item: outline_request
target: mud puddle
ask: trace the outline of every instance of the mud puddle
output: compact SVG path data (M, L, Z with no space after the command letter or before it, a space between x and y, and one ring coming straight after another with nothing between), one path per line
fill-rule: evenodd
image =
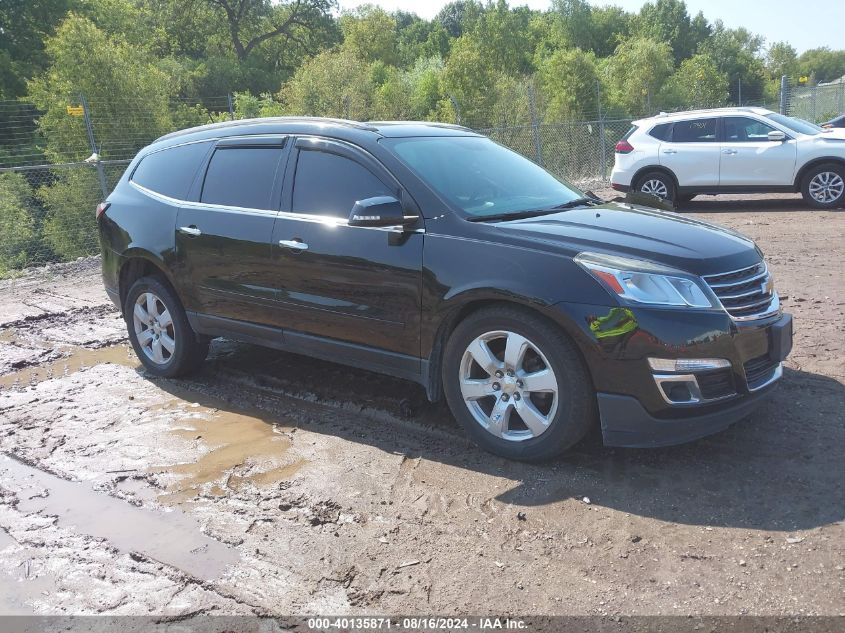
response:
M222 497L250 486L263 487L275 486L293 477L306 462L291 452L292 442L287 433L291 430L282 420L270 416L264 411L237 407L203 395L203 404L195 402L190 405L196 412L178 420L170 433L183 441L201 442L211 449L194 461L171 465L153 466L148 473L175 477L158 500L167 504L181 504L198 496ZM200 395L187 389L169 389L175 397L164 406L184 406L184 402L190 402Z
M3 474L4 484L16 489L20 501L16 509L25 513L39 513L45 516L55 516L59 526L70 527L81 533L107 540L120 550L140 553L159 562L170 565L201 579L212 580L220 577L228 566L236 564L241 556L233 549L204 535L195 521L178 510L162 513L136 507L104 494L96 492L84 484L67 481L4 455L0 459L0 470Z
M68 376L94 366L107 363L111 363L133 368L141 366L129 344L119 344L111 346L94 349L79 347L60 346L54 349L62 357L47 363L34 364L4 375L0 375L0 389L17 389L36 385L46 380ZM16 343L15 337L11 337L6 343Z

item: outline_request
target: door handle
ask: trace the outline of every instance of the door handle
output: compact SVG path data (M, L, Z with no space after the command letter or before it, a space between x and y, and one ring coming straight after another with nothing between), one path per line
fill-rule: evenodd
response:
M738 152L738 150L734 149L726 149L722 151L724 152L722 153L730 155L737 154Z
M303 251L308 249L308 245L300 240L296 239L292 240L280 240L279 245L283 247L289 248L296 251Z
M202 231L194 225L179 227L179 232L183 233L183 234L196 237L202 235Z
M667 154L676 154L677 152L677 150L671 149L667 149L662 153Z

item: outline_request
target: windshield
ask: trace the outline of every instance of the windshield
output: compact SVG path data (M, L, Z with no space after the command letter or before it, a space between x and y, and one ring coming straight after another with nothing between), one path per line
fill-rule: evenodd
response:
M497 144L486 137L444 136L383 139L383 142L441 196L473 218L479 218L546 209L584 198L584 192L556 178L539 166L518 154Z
M764 116L796 132L807 135L814 135L824 132L823 128L802 119L795 118L776 113L771 113Z

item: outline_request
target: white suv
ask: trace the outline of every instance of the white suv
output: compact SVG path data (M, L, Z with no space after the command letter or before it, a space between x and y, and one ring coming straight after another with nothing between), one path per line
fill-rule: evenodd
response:
M801 192L807 203L817 208L833 208L845 205L845 129L825 129L802 120L789 117L761 108L743 107L705 110L666 114L636 121L616 147L615 162L611 178L613 188L620 191L643 191L677 202L688 201L697 194L781 192Z

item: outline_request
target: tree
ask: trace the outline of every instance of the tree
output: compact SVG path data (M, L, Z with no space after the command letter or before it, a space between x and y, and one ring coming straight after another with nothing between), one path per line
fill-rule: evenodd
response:
M769 47L766 57L766 68L769 74L772 79L778 80L785 75L791 78L796 77L798 73L798 69L797 54L795 48L790 45L786 42L775 42Z
M380 61L389 65L396 65L398 61L396 45L397 41L397 20L379 7L371 5L361 5L355 11L343 14L340 20L341 28L344 38L344 45L358 58L368 63L376 61Z
M26 89L26 80L43 70L48 63L44 50L44 42L47 37L51 36L69 9L77 4L76 0L3 0L0 4L0 99L14 99L24 94Z
M47 142L47 157L56 162L79 161L91 154L82 118L68 115L67 106L79 104L80 93L86 96L97 131L96 138L102 158L129 158L141 147L172 128L172 121L168 107L169 89L168 77L159 69L154 58L118 37L109 37L86 18L71 14L58 29L55 36L48 39L45 50L50 63L48 70L28 83L30 98L44 113L39 120L39 127Z
M764 39L760 36L753 34L744 28L730 29L725 27L721 20L716 20L711 37L700 45L699 52L710 55L720 72L726 74L729 84L729 101L739 104L741 95L743 102L759 99L764 95L765 69L760 55Z
M495 98L496 77L492 63L480 42L470 35L463 35L454 42L443 75L443 83L446 93L458 102L462 124L481 127L489 122L490 117Z
M607 61L605 70L613 101L626 113L631 115L648 114L654 112L657 96L666 80L673 71L672 52L668 44L645 38L635 38L621 44Z
M35 244L35 226L29 210L33 207L32 192L24 176L15 172L0 173L0 278L5 277L11 270L23 268L33 259Z
M581 119L596 114L598 107L598 83L599 79L595 54L591 52L585 52L579 49L560 49L543 61L539 69L540 89L546 101L546 120L551 121L561 121L569 119Z
M635 31L639 36L670 44L675 62L678 63L694 54L700 42L702 25L699 21L694 29L693 22L688 15L686 4L681 0L657 0L644 4L635 21ZM703 20L703 15L699 13L696 20Z
M94 211L96 204L103 198L96 172L93 168L77 169L60 170L58 182L38 189L37 194L47 210L43 228L43 236L47 245L64 261L95 254L99 249Z
M727 79L724 74L720 73L714 61L707 54L698 54L683 61L678 69L667 81L663 91L662 100L666 106L673 108L693 108L716 107L725 105L728 95L728 88Z
M619 44L629 36L631 30L632 16L618 6L607 5L609 6L591 8L590 17L592 36L592 49L597 57L606 57L611 55Z
M580 48L584 50L590 50L594 44L591 19L592 10L589 3L585 0L552 0L552 11L555 17L556 32L560 44L565 47Z
M488 56L496 68L512 75L525 74L532 70L532 52L534 48L530 26L532 14L527 7L511 9L505 0L499 0L494 4L489 5L481 16L473 32L475 39L483 45Z
M816 81L821 82L833 81L845 75L845 50L834 51L826 47L806 50L797 60L801 76L813 76Z
M474 28L475 22L482 11L481 5L473 0L458 0L448 3L441 9L433 20L440 23L451 38L459 38L464 34L469 32Z
M264 42L273 39L295 42L310 49L309 39L313 33L322 30L334 4L333 0L294 0L288 3L278 3L271 0L205 0L210 6L218 8L223 14L227 23L233 48L239 60L245 60L255 48Z

